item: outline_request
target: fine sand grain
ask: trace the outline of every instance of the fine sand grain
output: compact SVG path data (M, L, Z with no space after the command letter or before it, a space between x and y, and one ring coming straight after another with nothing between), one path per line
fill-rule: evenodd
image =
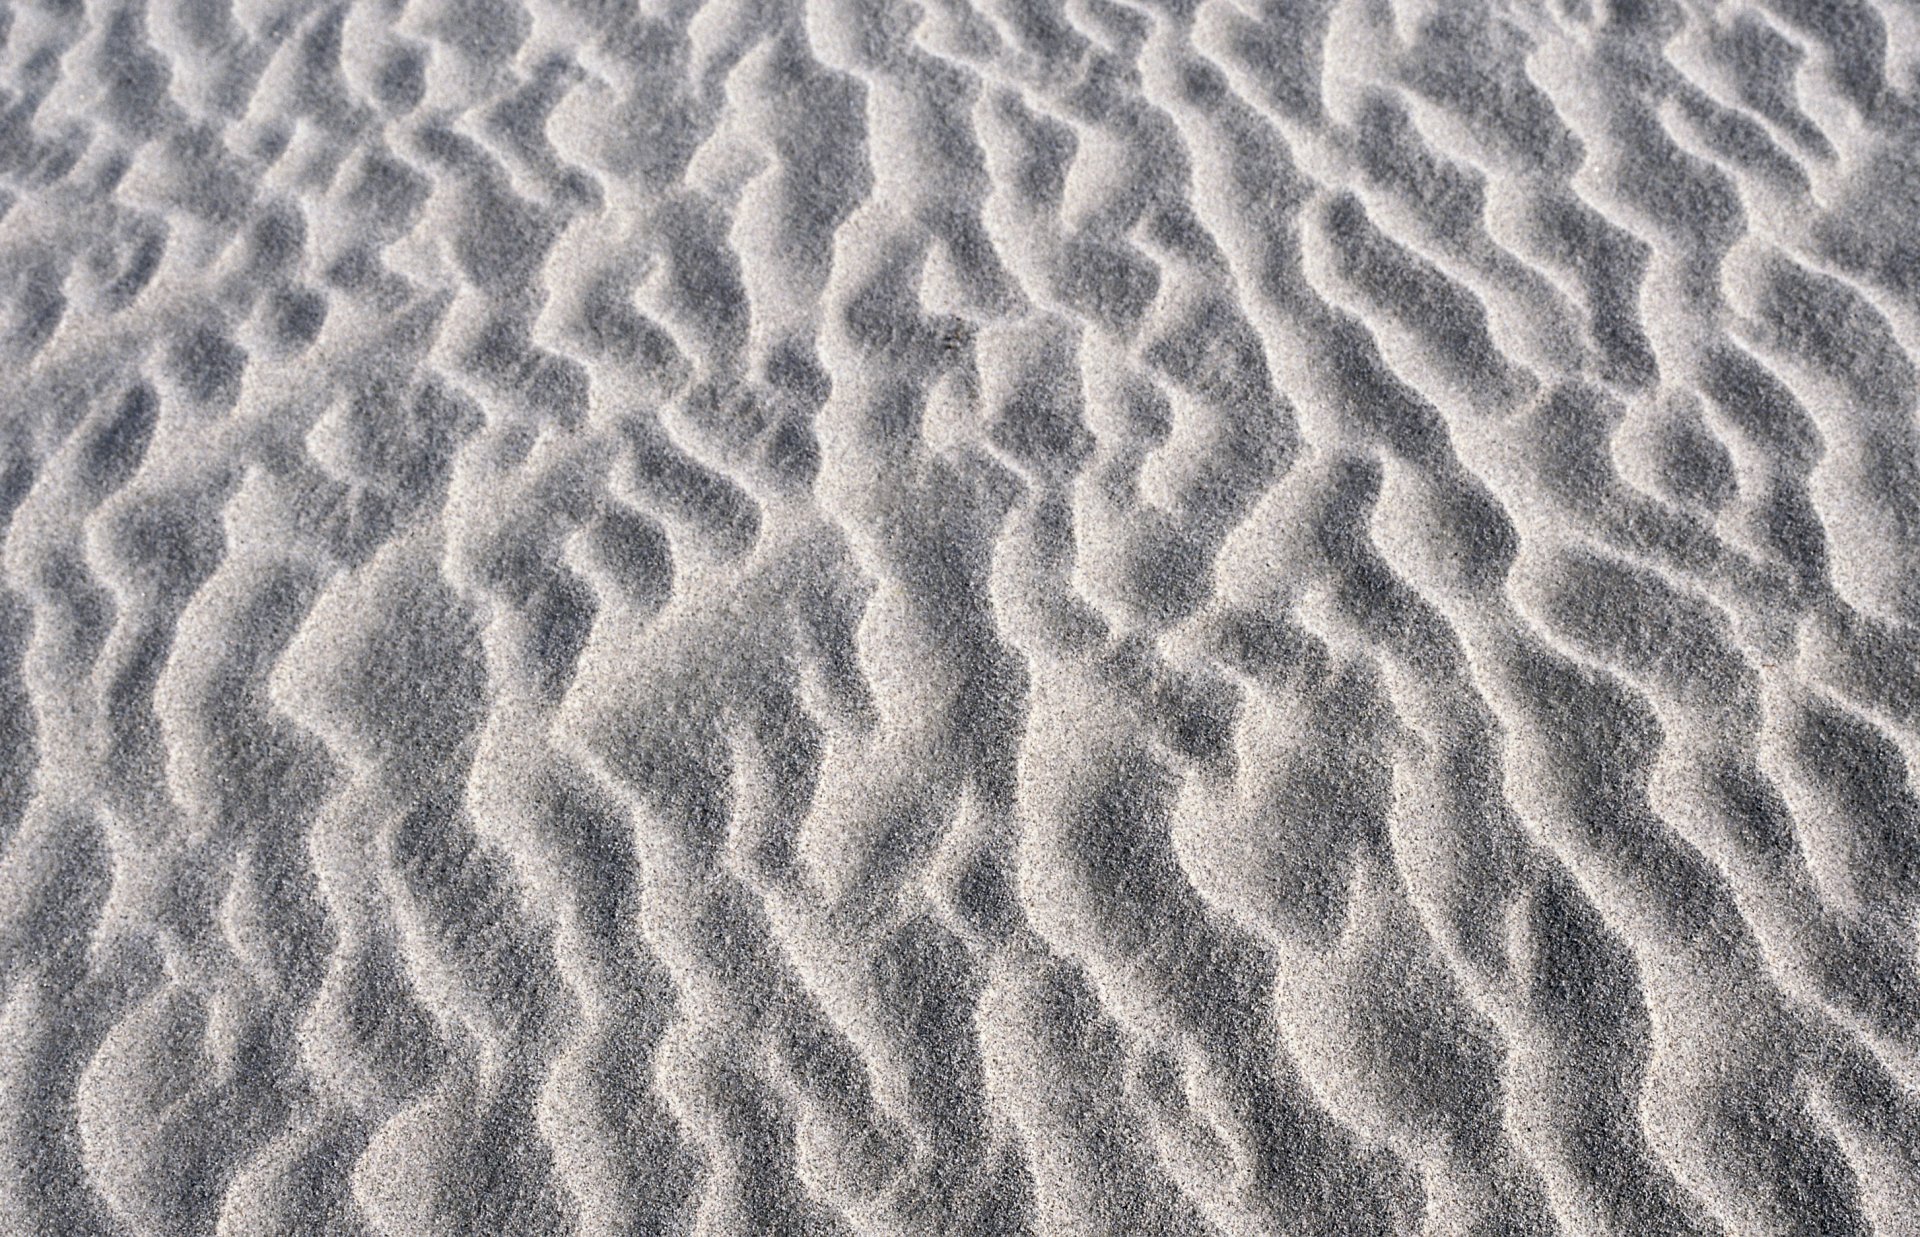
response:
M1167 1234L1917 1234L1920 1216L1920 3L1879 0L0 0L0 1237Z

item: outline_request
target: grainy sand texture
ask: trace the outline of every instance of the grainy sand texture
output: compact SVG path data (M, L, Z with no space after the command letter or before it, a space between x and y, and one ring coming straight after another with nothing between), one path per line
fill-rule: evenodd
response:
M0 1237L622 1237L640 1235L1920 1234L1920 4L1889 0L0 0Z

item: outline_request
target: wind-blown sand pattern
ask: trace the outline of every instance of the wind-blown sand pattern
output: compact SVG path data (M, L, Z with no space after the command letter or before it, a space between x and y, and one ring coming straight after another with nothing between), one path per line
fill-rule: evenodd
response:
M0 23L0 1234L1827 1234L1920 1232L1920 348L1920 8L1909 0L1489 4L1455 0L806 0L802 2L13 0Z

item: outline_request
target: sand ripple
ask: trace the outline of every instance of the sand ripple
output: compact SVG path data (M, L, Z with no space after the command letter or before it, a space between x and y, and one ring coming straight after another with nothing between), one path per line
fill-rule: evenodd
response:
M0 12L0 1234L1283 1233L1920 1234L1920 239L1920 12L1904 1L1341 0L414 0L410 3L23 0Z

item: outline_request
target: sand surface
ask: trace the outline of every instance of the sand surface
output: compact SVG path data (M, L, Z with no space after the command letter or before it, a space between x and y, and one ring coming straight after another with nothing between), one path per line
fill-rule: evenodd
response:
M0 5L0 1237L744 1234L1904 1234L1920 1225L1920 35L1915 0L1425 0L361 0L10 0Z

